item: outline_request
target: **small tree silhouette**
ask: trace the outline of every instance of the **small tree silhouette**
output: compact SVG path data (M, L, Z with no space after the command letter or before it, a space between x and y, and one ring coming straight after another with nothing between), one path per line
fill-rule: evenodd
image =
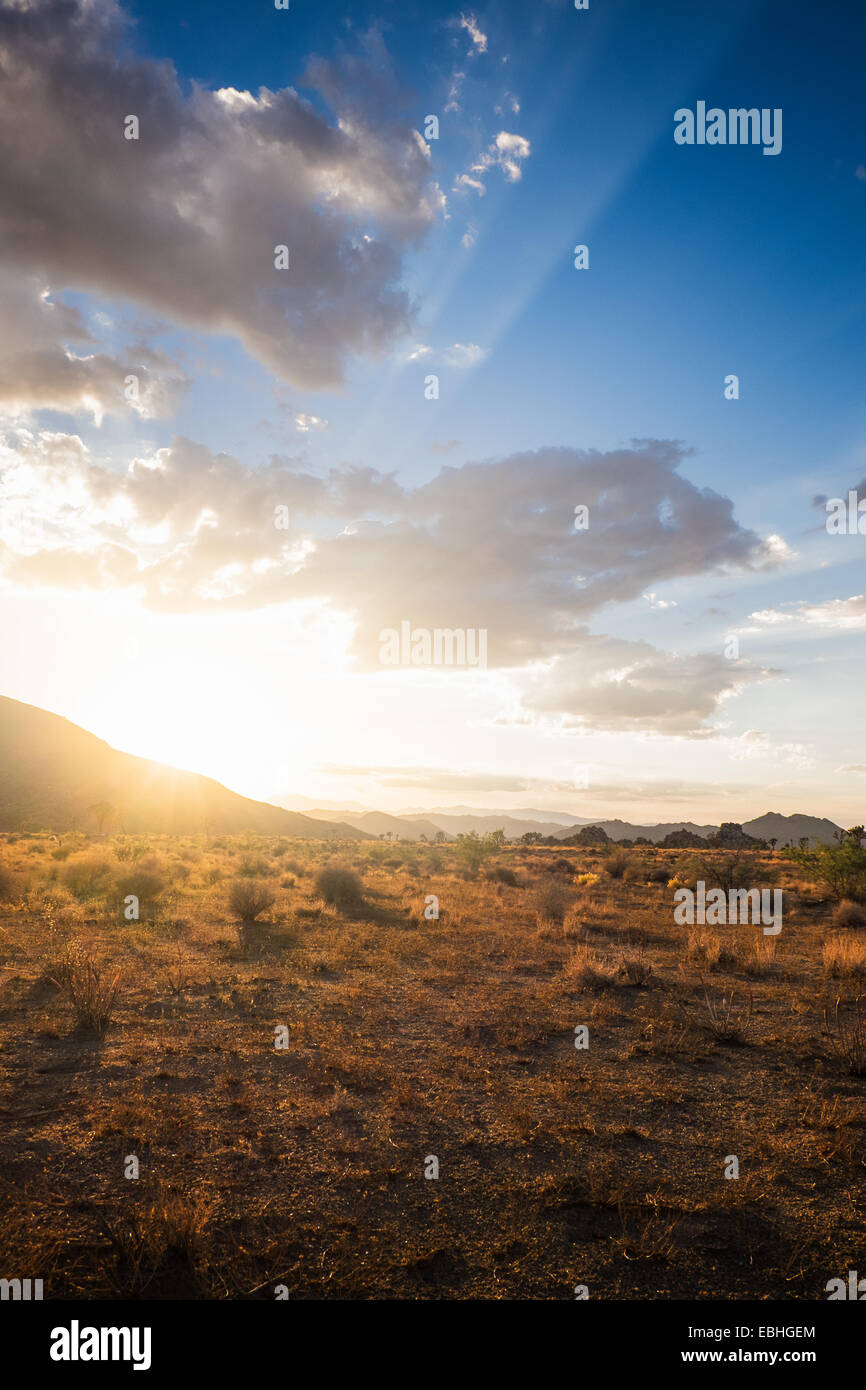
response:
M116 807L111 803L107 801L102 801L93 804L88 809L88 814L93 815L96 821L99 835L103 834L103 827L116 817Z

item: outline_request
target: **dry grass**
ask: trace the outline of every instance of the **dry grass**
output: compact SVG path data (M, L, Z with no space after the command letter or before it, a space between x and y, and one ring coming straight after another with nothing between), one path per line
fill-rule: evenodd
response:
M274 1283L287 1283L292 1298L556 1298L585 1281L593 1298L819 1298L851 1236L851 1199L866 1160L861 937L833 921L833 907L776 860L787 905L783 934L675 926L670 883L683 868L683 852L643 849L614 877L598 849L506 848L486 875L470 879L450 846L290 841L261 836L104 838L19 836L0 840L0 1080L0 1263L46 1279L46 1298L272 1298ZM116 909L116 892L136 874L155 876L146 913L130 922ZM336 867L355 876L361 892L325 893L322 875ZM739 1154L742 1180L724 1181L722 1157ZM756 885L771 868L758 858L746 867ZM428 1155L439 1158L439 1179L424 1178ZM130 1154L141 1166L138 1180L123 1176ZM430 894L439 899L438 919L423 915ZM588 1029L588 1048L574 1047L577 1027ZM827 1000L828 975L845 993Z

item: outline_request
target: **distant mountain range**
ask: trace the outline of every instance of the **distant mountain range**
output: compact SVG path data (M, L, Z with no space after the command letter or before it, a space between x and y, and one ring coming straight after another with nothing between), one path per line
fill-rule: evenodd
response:
M364 831L343 823L324 821L240 796L210 778L182 771L116 750L102 740L60 716L8 698L0 697L0 830L44 829L59 832L71 829L163 833L236 833L250 831L308 838L368 838Z
M437 832L443 832L448 840L473 831L483 835L502 828L508 840L519 840L525 833L536 832L545 837L567 838L586 825L599 826L614 841L645 839L658 844L670 833L684 830L705 839L719 831L718 825L680 821L643 825L623 821L572 817L568 813L530 810L506 811L456 807L445 810L435 809L423 812L406 812L399 815L373 811L340 811L344 822L369 834L403 840L434 839ZM760 817L744 822L742 828L749 836L768 841L775 838L779 847L798 844L804 837L811 843L833 843L841 828L828 819L796 814L788 816L767 812ZM311 817L327 819L334 811L316 808L307 812Z

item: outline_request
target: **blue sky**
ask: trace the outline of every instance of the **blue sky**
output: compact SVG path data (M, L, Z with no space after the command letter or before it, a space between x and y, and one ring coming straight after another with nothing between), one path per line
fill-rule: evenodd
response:
M332 591L309 585L201 617L203 586L186 606L175 588L150 601L130 584L66 584L64 629L77 636L97 620L106 637L83 667L47 615L57 611L56 558L13 570L3 600L10 633L3 691L61 711L132 750L201 769L255 794L284 792L398 808L409 803L546 804L581 813L712 819L729 800L744 818L769 807L856 817L864 778L848 730L863 676L863 536L828 537L815 495L840 496L865 477L866 150L862 90L866 11L849 5L615 3L470 6L291 2L291 9L143 2L125 7L136 23L112 42L119 67L106 67L105 129L122 110L124 65L142 59L155 96L143 120L143 144L168 89L152 64L172 63L179 84L165 121L196 151L194 121L222 118L195 93L297 89L318 124L313 162L327 128L367 128L338 176L346 190L372 139L382 138L383 156L353 204L352 227L383 243L382 188L398 285L412 298L413 319L390 325L377 354L342 351L343 382L312 390L300 370L259 351L227 284L224 329L218 324L220 265L236 273L235 247L213 259L214 322L136 281L132 266L101 275L77 246L53 255L0 230L10 267L50 282L52 296L80 312L102 350L119 362L142 341L179 365L187 380L168 408L137 413L14 399L8 459L20 496L20 430L81 439L87 463L117 478L179 437L239 461L250 490L272 459L321 480L356 467L395 477L404 494L395 522L445 542L471 512L482 556L501 526L516 527L515 480L533 471L531 456L514 472L506 461L550 449L574 450L574 502L581 502L586 450L615 455L641 440L681 441L680 476L731 501L736 526L773 552L730 567L743 536L727 536L723 570L710 561L721 538L708 535L702 571L700 518L678 563L628 561L657 579L620 583L612 560L609 594L579 618L585 638L647 646L611 648L603 675L588 644L586 701L566 662L580 653L549 645L539 569L553 542L539 539L535 569L514 568L514 609L533 591L525 632L505 632L497 671L450 681L401 672L390 682L358 661L350 577L329 557L334 508L304 521ZM124 702L110 652L125 641L152 672L194 650L217 688L227 645L256 638L271 650L280 631L295 633L290 654L269 657L258 693L259 743L240 733L230 750L200 733L205 687L193 680L187 704L168 702L157 677L146 698ZM673 111L697 104L783 110L783 151L776 157L750 146L677 146ZM267 750L280 740L280 690L289 672L306 687L291 716L312 729L306 762L274 767ZM483 572L456 550L442 588L442 625L459 604L486 619ZM270 208L265 177L232 212L247 247L293 210L291 186ZM646 724L637 698L620 717L596 708L594 690L645 660ZM490 461L474 493L446 479L453 523L417 516L441 471ZM430 201L394 230L419 191L402 162L429 114L441 124L425 155ZM671 657L671 712L683 681L700 688L688 715L667 713L650 649ZM734 690L708 669L733 631L746 664ZM355 64L338 69L342 114L307 74L312 59ZM133 504L125 491L98 520L98 542L124 546L117 519ZM547 661L560 698L543 709L522 682ZM142 234L134 255L171 273L171 246ZM127 191L146 220L166 191L145 178ZM94 473L74 538L77 552L93 544ZM179 491L188 490L198 457L178 451L169 468ZM591 764L590 795L569 793L567 767ZM395 604L411 573L411 549L393 564ZM204 205L209 175L191 155L189 180ZM558 497L564 455L549 473L546 454L537 469ZM418 735L417 718L448 721L433 743ZM509 575L502 573L488 611L505 613ZM55 547L77 501L51 523L47 551ZM394 785L382 769L413 768L411 791ZM72 157L86 153L87 131L70 131L64 121ZM382 617L383 580L360 629ZM200 504L219 530L230 522L205 496ZM637 498L644 484L640 450L630 456ZM574 547L569 508L562 511L560 544ZM548 515L553 492L541 494L522 505ZM574 270L575 244L589 246L590 269ZM128 542L143 567L152 536ZM439 375L439 399L424 399L425 376ZM727 374L738 374L740 399L724 399ZM434 582L416 601L437 613ZM214 719L231 720L233 704L215 702ZM176 562L186 563L184 535L174 534ZM357 542L358 574L373 562ZM616 550L616 509L606 520Z

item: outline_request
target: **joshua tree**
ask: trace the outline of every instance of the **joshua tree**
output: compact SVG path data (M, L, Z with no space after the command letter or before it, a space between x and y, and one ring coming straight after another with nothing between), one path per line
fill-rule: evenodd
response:
M107 801L102 801L91 805L88 809L88 814L92 814L96 821L99 835L103 834L103 827L116 817L116 809L114 805Z

